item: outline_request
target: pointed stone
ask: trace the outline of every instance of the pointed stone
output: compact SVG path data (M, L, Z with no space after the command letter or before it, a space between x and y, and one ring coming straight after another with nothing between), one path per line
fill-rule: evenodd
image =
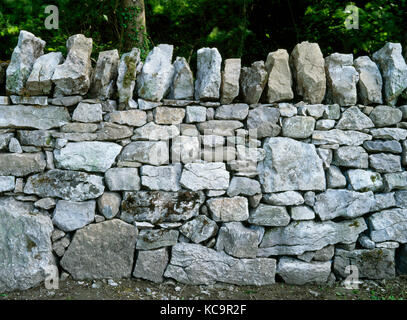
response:
M239 95L239 83L241 68L241 59L226 59L224 63L224 71L222 71L221 95L221 104L228 104L232 103L235 98Z
M181 57L177 57L173 65L174 67L174 75L169 96L169 99L182 100L193 100L194 90L193 75L188 63L185 58Z
M383 81L378 66L367 56L363 56L354 60L354 65L356 69L359 74L358 91L359 97L364 105L379 104L383 103L382 95L382 91Z
M243 67L241 71L240 82L240 90L243 101L248 104L254 104L258 103L260 99L267 82L267 78L268 74L265 66L264 61L256 61L249 67Z
M113 94L116 89L115 83L118 73L119 58L119 54L117 50L113 50L105 51L99 53L97 63L92 75L90 94L91 97L99 98L103 100L109 99Z
M127 108L137 103L133 99L133 93L136 83L136 79L141 64L140 61L140 50L137 48L133 48L130 52L124 53L121 57L118 69L117 87L119 98L119 103L124 105Z
M211 100L215 100L219 99L220 95L221 77L221 66L222 58L220 54L216 48L200 48L197 53L197 72L195 84L195 99L201 101Z
M294 98L294 94L292 88L292 77L290 68L289 63L289 56L286 50L280 49L269 54L265 65L268 73L267 88L267 102L271 103L290 100Z

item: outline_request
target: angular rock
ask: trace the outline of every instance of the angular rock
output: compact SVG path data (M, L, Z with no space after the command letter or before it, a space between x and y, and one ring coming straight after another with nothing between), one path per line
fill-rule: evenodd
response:
M183 136L179 136L174 138L172 143L171 152L171 158L173 163L180 163L178 162L187 163L194 162L195 160L200 159L200 143L198 137Z
M356 104L357 100L357 90L356 85L359 80L359 74L353 66L353 54L344 54L334 53L325 58L325 70L327 78L327 83L326 100L330 103L334 103L340 106L351 106Z
M275 283L275 277L276 259L270 259L261 258L251 259L236 259L231 257L224 253L196 244L178 243L172 249L172 253L170 262L164 274L165 277L173 278L180 283L197 285L202 284L209 285L217 282L221 282L239 285L269 285Z
M41 130L30 131L28 130L18 130L17 133L18 138L22 146L23 145L28 145L42 147L49 147L53 148L55 146L55 142L52 136L53 131Z
M185 110L184 108L164 107L157 107L154 111L154 117L155 123L160 124L173 125L181 124L185 116Z
M96 137L95 139L93 138L89 140L105 140L114 141L124 139L131 137L133 133L133 129L126 126L108 122L103 122L101 123L100 123L98 131L96 133Z
M140 62L140 50L137 48L132 48L131 52L125 53L121 56L119 65L118 70L117 87L119 99L119 103L123 104L127 107L131 107L137 103L133 100L133 93L136 83L136 79L139 69L142 64Z
M50 95L52 88L52 77L57 66L64 62L64 58L61 52L51 52L41 56L35 61L34 65L30 75L27 80L26 85L27 93L34 96L45 95Z
M401 44L388 42L385 46L373 54L373 59L378 65L382 75L384 86L384 96L385 100L388 105L396 105L398 98L407 87L407 65L403 58Z
M160 248L160 249L144 251L139 251L138 254L135 267L133 274L134 278L139 278L151 281L157 283L162 283L164 280L163 275L169 261L169 256L167 248Z
M220 101L223 105L232 103L235 98L239 95L239 84L241 68L241 59L226 59L224 62L224 69L221 75L221 94Z
M113 94L116 89L115 83L118 75L118 71L119 61L120 60L118 51L115 49L111 50L99 52L97 63L92 75L91 82L90 92L90 96L104 100L111 98Z
M111 191L136 191L140 189L140 179L138 173L138 168L111 168L105 172L105 180L106 184Z
M122 210L120 218L125 221L131 223L135 221L149 222L155 224L165 222L177 222L191 219L199 214L199 209L205 200L204 192L194 192L183 190L177 192L151 191L125 192L124 195L121 208Z
M143 99L151 101L160 101L166 96L170 89L174 74L174 67L172 64L173 46L166 44L160 44L149 53L143 66L141 73L137 79L138 96Z
M141 184L151 190L175 191L179 191L181 188L179 182L181 174L182 168L181 164L172 164L174 165L162 166L159 167L146 165L142 166L140 171L141 177Z
M104 186L102 177L96 175L92 175L82 172L60 170L56 169L54 170L50 170L44 173L33 175L28 178L24 188L24 193L29 194L35 194L41 197L57 197L65 200L82 201L96 198L103 194Z
M72 120L75 121L87 123L95 122L99 122L103 120L102 112L102 108L101 104L91 104L80 102L73 112Z
M264 145L266 152L266 157L263 162L259 162L258 169L260 178L260 182L265 193L284 191L291 191L300 190L304 191L311 190L324 190L326 186L324 171L322 165L322 160L319 158L313 145L299 142L290 138L276 137L278 138L269 138L265 140Z
M402 117L402 112L398 109L393 107L387 106L376 106L370 114L369 116L370 118L374 123L376 127L382 127L391 126L401 121Z
M186 109L186 119L185 119L187 123L204 122L206 121L206 117L207 111L206 107L200 106L187 106Z
M73 35L68 39L66 44L68 53L65 62L62 64L57 66L52 77L52 81L55 85L55 90L62 95L68 96L71 95L84 95L88 92L90 85L90 79L92 70L91 61L92 44L93 42L91 38L87 38L81 34Z
M59 150L54 150L54 156L57 168L72 170L83 170L91 172L106 172L112 165L122 149L120 145L114 143L106 142L87 141L85 142L69 143L63 148Z
M369 156L363 148L359 146L344 146L334 151L334 157L333 164L344 167L357 168L368 168L369 164Z
M178 242L179 231L175 230L156 229L152 230L142 229L139 234L137 240L136 248L139 250L148 250L157 249L162 247L173 246Z
M124 147L119 158L120 160L125 161L135 161L143 163L148 164L159 166L160 165L167 164L169 160L169 156L168 143L164 141L137 141L131 143Z
M397 191L394 196L395 200L395 204L399 207L407 209L407 191Z
M282 49L277 50L268 54L267 60L265 65L268 73L267 88L267 102L271 103L290 100L294 98L294 94L292 88L292 77L290 68L289 63L289 56L286 50Z
M396 128L382 128L378 129L372 129L370 130L370 134L372 134L373 138L379 139L390 140L396 140L398 141L407 139L407 131L406 129Z
M230 105L223 105L217 108L215 114L215 119L222 120L244 120L248 115L249 110L249 106L245 104L232 104Z
M362 145L365 141L372 140L372 136L361 132L349 130L350 131L344 131L336 129L326 131L319 131L315 130L312 135L312 143L316 145L337 144L341 145L354 146Z
M382 91L383 81L378 66L367 56L362 56L354 60L354 64L355 68L359 74L358 91L359 97L364 105L379 104L383 103L382 95Z
M115 111L108 114L108 121L119 124L123 125L127 125L136 127L140 127L146 124L147 120L147 116L145 111L139 110L128 110L124 111Z
M0 292L7 292L17 290L25 290L37 286L47 278L52 271L56 270L55 264L52 253L51 240L51 235L53 231L53 226L50 218L44 215L36 214L31 214L33 207L31 203L17 201L11 197L2 197L0 200L0 257Z
M15 187L15 177L13 176L0 176L0 192L13 191Z
M119 212L121 201L121 197L119 193L113 192L105 192L97 201L98 209L99 213L103 215L106 219L111 219L115 217Z
M150 122L145 125L141 127L134 130L134 136L132 136L132 140L147 140L151 141L164 140L169 140L174 138L180 134L180 130L174 125L166 126L162 125L158 125L153 122Z
M230 136L234 136L235 134L235 130L243 127L243 123L239 121L231 120L210 120L205 122L199 123L198 122L197 127L200 133L204 135L211 135Z
M326 89L326 81L323 55L317 43L308 43L307 41L296 45L296 46L290 56L290 63L295 83L296 91L298 95L302 96L304 101L314 104L321 103L324 98Z
M218 226L214 221L203 215L200 215L195 218L185 223L180 229L180 231L182 234L193 242L197 244L203 242L216 235L218 231Z
M259 242L258 237L258 233L254 230L244 227L241 222L230 222L224 224L220 229L217 239L216 246L216 251L223 251L232 256L236 258L255 258L257 254L258 246Z
M8 176L10 175L20 177L28 175L32 173L42 172L46 166L45 158L43 153L0 153L0 175L4 176Z
M373 141L366 141L363 145L363 146L367 151L372 153L381 152L385 152L394 153L398 154L402 152L402 148L401 144L397 141L391 140L375 140Z
M349 178L350 183L355 191L360 191L364 192L369 191L380 191L383 187L383 179L379 173L365 170L355 169L357 170L348 170L347 174Z
M222 59L220 54L216 48L200 48L197 53L197 72L195 84L195 99L200 101L211 100L215 100L219 99L220 94L221 78L221 65Z
M252 196L256 194L260 194L261 193L261 189L260 184L257 180L251 179L244 177L240 177L234 176L236 177L233 177L230 183L229 187L227 191L228 196L233 197L239 195L248 196Z
M61 260L61 265L75 280L96 279L104 279L108 278L115 279L126 277L130 277L132 272L135 246L137 238L137 231L136 227L119 220L115 219L95 224L92 224L84 228L77 231L68 249Z
M404 190L407 189L407 172L399 172L397 173L392 173L384 174L385 186L386 190L389 191L396 189L400 189Z
M291 207L291 212L290 212L292 220L312 220L315 218L315 214L313 210L310 207L306 206L294 206L296 207Z
M251 67L244 67L241 69L240 82L240 91L243 101L248 104L257 104L260 99L267 82L268 73L266 69L264 61L257 61L252 63Z
M262 204L258 204L260 205L254 210L250 212L250 217L248 220L249 223L256 225L276 227L281 226L287 226L290 221L290 217L285 207L281 206L275 206Z
M29 128L46 130L63 126L70 121L70 116L68 110L62 107L44 106L41 107L37 106L31 106L14 105L10 106L0 106L0 128Z
M368 221L371 239L375 242L396 241L402 243L407 243L407 209L390 209L375 213L369 217L368 216Z
M369 164L371 168L372 168L376 171L382 173L387 173L398 172L402 171L401 162L401 160L400 156L389 154L384 153L381 153L377 154L373 154L369 156Z
M295 116L288 118L284 118L282 122L282 135L286 137L297 139L303 139L307 138L311 136L314 130L315 126L315 120L313 117L301 116Z
M180 183L183 187L195 191L207 189L208 190L224 190L228 189L229 185L229 174L224 163L214 162L209 163L187 163L184 167L184 169L181 176Z
M370 118L360 111L359 107L353 106L354 107L347 108L345 112L342 113L342 115L335 128L342 130L351 130L362 131L362 130L375 127L375 125Z
M286 257L282 257L279 261L277 268L277 274L282 277L285 283L290 284L298 285L311 284L322 284L327 283L329 277L331 272L331 261L323 262L306 262L302 261L292 258Z
M280 206L285 206L300 205L304 203L304 199L302 195L298 192L294 191L285 191L287 192L276 193L264 194L263 197L265 202L269 204Z
M188 63L184 57L177 57L173 64L174 70L174 76L172 80L172 84L170 90L169 99L182 100L184 99L189 100L193 99L194 94L194 90L193 75Z
M353 220L348 220L338 223L330 221L321 222L309 221L295 221L285 227L274 228L267 230L260 245L259 256L284 255L300 255L307 251L314 251L319 250L329 245L340 243L352 243L356 241L360 233L368 229L363 218L358 218Z
M249 218L248 203L247 198L243 197L235 196L237 197L230 198L222 197L209 199L206 203L208 208L212 215L212 219L216 221L230 222L237 221L244 221Z
M280 132L280 127L277 125L280 115L279 109L265 106L261 106L249 111L247 122L247 128L250 130L257 129L257 137L260 139L266 137L270 137L277 136Z
M373 194L371 191L362 193L346 190L339 190L329 189L326 191L316 196L316 201L314 207L315 212L323 221L333 219L337 217L352 218L361 216L371 211L371 209L375 204L375 199Z
M350 274L344 269L350 265L358 267L358 275L360 278L375 279L390 279L395 277L395 263L394 261L395 257L394 250L377 248L370 250L358 250L348 251L340 249L336 249L333 267L335 272L339 274L341 277L346 278Z
M43 55L43 50L46 42L36 37L31 33L21 29L18 39L17 45L14 49L12 54L10 63L7 68L6 73L6 90L11 93L19 95L24 95L26 82L30 75L36 59Z
M61 200L59 200L56 205L52 220L53 224L61 230L68 232L83 228L85 226L93 222L95 218L95 214L96 202L93 200L81 202Z

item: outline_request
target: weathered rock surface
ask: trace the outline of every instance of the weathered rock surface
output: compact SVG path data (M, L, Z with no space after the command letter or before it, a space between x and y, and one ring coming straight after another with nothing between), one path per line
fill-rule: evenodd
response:
M167 248L160 248L160 249L144 251L138 251L138 254L135 267L133 274L134 277L148 280L156 283L160 283L164 281L163 275L167 266L169 260L169 256Z
M152 166L146 165L142 166L140 171L141 177L141 184L151 190L175 191L179 191L181 188L179 182L182 170L182 166L179 164L172 164L174 165L162 166Z
M132 136L132 140L146 140L153 141L162 140L166 141L174 138L180 134L180 130L174 125L158 125L153 122L149 122L141 127L134 130L134 135Z
M119 158L123 161L135 161L147 164L159 166L160 165L167 164L169 160L169 156L168 143L164 141L135 141L137 142L132 142L123 148Z
M208 208L212 215L212 219L216 221L230 222L237 221L244 221L249 218L248 201L246 197L235 196L237 197L230 198L222 197L209 199L206 203Z
M380 173L364 170L357 169L355 170L350 170L347 172L349 179L351 185L354 190L363 192L368 191L380 191L383 187L383 180Z
M282 277L285 283L297 285L312 284L322 284L327 283L329 276L331 272L331 261L323 262L306 262L302 261L292 258L286 257L282 257L279 261L277 268L277 274Z
M269 204L281 206L285 206L300 205L304 203L304 199L300 192L292 191L285 191L287 192L276 193L264 194L263 197L265 202Z
M120 59L118 51L116 49L114 50L103 51L99 53L97 63L92 75L91 81L90 94L92 97L99 98L105 100L111 98L116 88L115 84L118 74L118 67Z
M334 151L333 164L344 167L355 168L368 168L369 164L369 158L368 154L362 147L358 146L343 146Z
M185 188L195 191L207 189L210 190L224 190L228 189L229 185L229 181L230 175L226 168L225 163L214 162L209 163L188 163L185 165L181 176L180 183Z
M61 265L75 280L116 278L130 277L132 271L135 247L137 236L137 229L133 226L119 220L115 219L95 224L92 224L76 232L71 243L66 252L61 260Z
M367 56L362 56L354 60L354 64L355 68L359 74L358 91L359 97L364 105L377 104L383 103L382 95L382 91L383 81L378 66Z
M248 104L254 104L258 103L260 99L267 82L267 78L268 74L265 65L264 61L256 61L249 67L244 67L241 69L240 82L240 91L243 101Z
M289 56L286 50L280 49L269 54L265 65L268 73L267 86L267 102L271 103L283 101L290 100L294 98L294 94L292 88L292 82L293 82L290 68L289 63Z
M239 95L239 84L241 68L241 59L226 59L224 62L224 69L221 75L221 96L220 98L221 104L228 104L232 103L235 98Z
M382 127L391 126L401 121L402 117L402 112L398 109L393 107L387 106L376 106L370 114L369 116L370 118L374 123L376 127Z
M180 231L184 236L188 238L193 242L197 244L203 242L216 235L218 231L218 226L214 221L203 215L200 215L193 219L189 221L182 225Z
M140 50L137 48L133 48L131 51L122 55L120 61L118 68L117 89L118 89L119 103L123 104L129 108L133 107L137 105L133 98L133 93L136 83L136 78L139 71L141 65L140 60Z
M373 154L369 156L369 164L371 168L372 168L376 171L382 173L387 173L398 172L402 171L401 162L401 160L400 156L389 154L384 153L381 153L377 154Z
M347 131L337 130L339 129L332 129L334 130L322 131L315 130L312 135L312 143L316 145L337 144L341 145L356 146L363 144L366 141L372 140L372 136L361 132L351 130Z
M290 221L290 217L285 207L283 206L276 206L263 204L259 204L259 206L254 210L250 212L250 216L248 222L255 225L267 226L276 227L287 226Z
M174 76L172 80L172 84L170 90L169 98L171 99L184 100L182 99L190 100L194 97L194 90L193 75L188 63L185 58L181 57L177 57L173 65L174 69Z
M227 191L228 196L232 197L238 195L251 196L262 193L261 192L261 188L260 183L256 180L245 177L240 177L237 176L233 177L230 183L229 187Z
M46 162L43 153L0 153L0 175L7 176L11 175L20 177L28 175L32 173L42 172L46 166Z
M222 59L220 54L216 48L200 48L197 53L197 72L195 84L195 99L201 101L210 100L214 100L219 99L220 94L221 78L221 65Z
M94 221L95 215L96 202L93 200L82 202L59 200L56 205L52 220L53 224L61 230L66 232L70 232L75 230L80 229Z
M315 126L315 120L313 117L303 116L295 116L288 118L284 118L282 122L282 135L286 137L297 139L303 139L307 138L311 136L314 130Z
M81 101L75 109L72 116L72 120L85 123L100 122L104 119L102 115L103 113L101 104L90 104L82 102Z
M105 181L108 188L112 191L135 191L140 189L140 179L137 168L111 168L105 172Z
M150 230L142 229L139 234L137 240L136 248L139 250L150 250L157 249L163 247L172 246L176 244L178 240L179 232L178 230L168 229L170 230L162 229L156 229Z
M352 130L361 131L369 128L373 128L375 125L369 117L360 111L359 107L355 106L346 109L342 114L340 119L335 127L336 129L345 130Z
M390 209L375 213L368 218L371 239L375 242L396 241L402 243L407 243L407 209Z
M106 219L111 219L113 218L119 213L121 201L121 197L119 193L113 192L105 192L99 199L98 197L97 204L99 213L103 215Z

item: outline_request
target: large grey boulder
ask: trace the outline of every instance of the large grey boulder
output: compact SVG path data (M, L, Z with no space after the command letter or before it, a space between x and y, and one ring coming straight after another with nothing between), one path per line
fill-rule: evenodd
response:
M91 172L106 172L112 165L122 149L121 145L109 142L86 141L82 142L68 143L64 148L54 150L54 157L57 168L71 170L83 170Z
M220 101L223 105L232 103L235 98L239 95L239 84L241 69L241 59L226 59L224 62L224 70L222 71L221 94Z
M167 164L169 160L169 154L168 143L165 141L136 141L132 142L124 147L120 155L119 159L123 161L134 161L157 166Z
M384 84L384 96L385 100L388 105L396 105L398 98L407 87L407 65L402 55L402 48L400 43L392 43L388 42L385 46L373 54L373 59L379 66L382 76Z
M369 158L368 154L362 147L358 146L343 146L334 151L333 164L338 166L354 168L368 168L369 164Z
M390 209L375 213L368 218L368 221L371 239L375 242L396 241L402 243L407 243L407 209Z
M235 196L237 197L228 198L226 197L212 198L206 202L208 208L212 215L212 219L216 221L230 222L237 221L244 221L249 218L248 201L246 197Z
M1 197L0 203L0 292L7 292L15 290L25 290L36 286L45 280L47 276L51 275L53 270L57 270L52 254L51 235L54 229L50 218L44 215L32 214L33 205L28 202L20 202L10 197Z
M180 227L180 231L182 234L193 242L197 244L203 242L216 235L218 231L218 226L214 221L203 215L200 215L195 218L187 222Z
M96 175L91 175L83 172L62 170L54 169L55 170L50 170L44 173L33 175L28 178L24 188L24 193L37 195L41 197L54 197L61 198L65 200L82 201L97 198L103 194L104 189L103 178Z
M247 120L247 128L256 134L258 139L266 137L272 137L276 136L280 133L281 129L277 124L280 117L280 113L279 109L262 105L254 109L250 110Z
M325 96L326 86L326 82L324 62L323 56L318 44L305 41L299 44L297 44L290 56L290 63L294 79L297 94L303 97L304 101L314 104L317 104L322 102Z
M117 88L118 92L119 99L119 103L123 105L128 108L136 107L137 103L133 99L133 94L136 83L136 78L142 63L140 63L140 50L137 48L133 48L129 53L125 53L121 56L120 61L118 68Z
M351 265L357 267L359 278L376 279L390 279L395 277L395 254L393 249L387 249L377 248L369 250L362 250L364 249L349 251L336 248L333 266L335 272L345 279L350 274L346 271L346 267Z
M119 55L118 51L116 49L112 50L99 52L97 63L92 75L90 91L90 95L93 97L102 99L103 100L109 99L113 94L116 89L115 83L118 75Z
M287 255L300 255L307 251L314 251L319 250L329 245L340 243L350 244L356 242L360 233L368 229L363 218L358 218L353 220L346 220L338 223L331 221L318 222L312 221L295 221L284 227L271 228L267 230L260 245L258 256Z
M41 56L46 43L41 39L36 37L31 33L21 29L18 39L18 42L12 53L11 60L6 71L6 90L11 93L19 95L24 95L26 82L30 75L34 64L37 58Z
M318 156L314 145L297 141L290 138L278 137L265 139L264 148L266 152L266 156L264 160L258 164L258 169L261 183L264 192L268 193L273 192L303 190L301 191L312 190L324 190L326 186L325 175L322 164L322 160Z
M340 119L334 128L341 130L351 130L362 131L362 130L375 127L375 125L371 119L366 115L356 106L351 107L346 109L342 114Z
M19 177L28 175L32 173L42 172L46 168L46 163L45 158L43 153L0 153L0 175L5 176L10 176L10 175Z
M220 54L216 48L202 48L197 51L197 72L195 84L195 99L200 101L211 100L215 100L219 99L220 94L221 78L221 66L222 58Z
M224 251L228 254L234 257L239 258L254 258L257 256L257 252L259 243L258 235L257 231L246 227L240 222L228 222L223 225L220 229L218 235L216 245L216 250L220 251Z
M56 205L54 212L52 221L55 226L59 229L66 232L70 232L75 230L80 229L89 224L93 222L95 218L95 214L96 202L93 200L81 202L61 200L59 200Z
M382 127L391 126L398 123L402 120L402 114L401 110L394 107L386 106L376 106L369 115L370 118L374 123L376 127Z
M64 62L64 58L61 52L50 52L50 53L40 56L35 62L31 73L26 83L26 87L28 95L50 95L52 88L52 80L51 80L57 66Z
M99 122L103 121L103 113L102 106L100 103L94 104L90 104L82 102L80 102L73 112L72 119L74 121L86 123Z
M229 181L230 175L226 168L225 163L213 162L208 163L188 163L185 165L181 175L180 184L184 187L191 190L195 191L207 189L208 190L227 190L229 186Z
M141 72L137 79L138 96L143 99L151 101L160 101L168 94L174 75L174 67L172 64L173 46L166 44L160 44L149 53L145 61Z
M294 94L292 88L292 77L290 68L289 63L289 57L288 52L284 49L279 49L279 50L269 53L266 62L265 66L268 73L267 86L267 103L273 103L283 101L290 100L294 98Z
M135 268L132 275L136 278L139 278L151 281L156 283L160 283L164 281L163 275L167 266L169 260L169 256L167 248L160 248L160 249L144 251L140 250L138 252Z
M316 196L316 201L314 207L315 213L324 221L333 219L337 217L352 218L361 216L371 211L371 209L375 204L375 199L372 191L359 193L347 190L328 189L328 190Z
M121 219L132 224L135 221L149 222L155 224L165 222L176 222L188 220L198 215L199 213L199 209L205 200L204 192L194 192L183 190L177 192L151 191L125 192L124 195L121 208Z
M353 66L353 54L344 54L334 53L325 58L325 68L327 79L327 86L326 99L328 103L334 103L343 106L351 106L356 104L357 100L357 90L356 85L359 80L359 74Z
M170 90L169 98L179 100L185 100L183 99L189 100L193 99L194 93L194 88L193 75L188 63L184 57L177 57L173 64L174 70L174 76L172 80L172 84Z
M63 126L71 120L68 110L64 107L44 106L29 106L17 105L7 106L0 106L0 128L29 128L46 130Z
M275 276L276 260L263 258L249 259L239 259L233 258L224 253L196 244L178 243L172 249L172 253L170 262L164 274L165 277L172 278L181 283L196 285L203 284L207 285L219 282L240 285L269 285L275 283Z
M137 238L137 230L135 226L126 223L116 219L94 224L84 227L76 232L70 245L60 262L62 267L76 280L116 278L130 277L132 272L134 256L135 246Z
M73 35L68 39L66 44L68 52L65 62L62 64L57 66L53 75L52 80L55 85L55 92L59 95L64 95L66 96L79 94L80 95L84 95L88 92L90 85L90 79L92 70L91 61L92 44L93 42L91 38L87 38L81 34Z
M359 74L358 90L358 94L360 99L364 105L379 104L383 103L382 95L382 91L383 81L378 66L367 56L362 56L354 60L354 64L355 68Z
M242 98L243 102L250 104L257 104L260 99L267 82L267 78L268 74L265 65L264 61L256 61L249 67L244 67L241 69L240 82L240 91Z
M174 165L162 166L152 166L146 165L142 166L140 170L141 178L141 184L151 190L175 191L179 191L181 188L179 182L182 170L182 166L179 164L172 164Z
M317 261L310 262L300 261L300 260L288 257L282 257L279 261L277 268L277 274L282 277L285 283L297 285L312 284L322 284L327 283L329 277L331 272L331 261L321 262L315 262Z

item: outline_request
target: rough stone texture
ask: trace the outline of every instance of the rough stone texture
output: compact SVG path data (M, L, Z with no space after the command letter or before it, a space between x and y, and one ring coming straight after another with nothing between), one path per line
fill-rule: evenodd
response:
M194 161L200 158L201 152L200 145L198 137L183 136L179 136L173 139L171 150L171 156L172 162L176 163L180 162L185 163L195 162Z
M176 244L178 240L179 231L170 229L171 230L160 229L148 230L144 229L140 231L138 237L136 247L139 250L148 250L157 249L163 247L172 246Z
M347 131L338 130L337 128L332 130L324 131L319 131L315 130L312 135L312 143L316 145L320 145L335 144L351 146L357 146L362 144L366 141L372 140L372 136L361 132L351 130Z
M52 77L52 81L55 85L55 90L62 95L69 96L78 94L83 95L88 92L90 85L92 67L91 65L92 39L80 34L69 37L66 44L68 52L65 62L62 64L57 66Z
M59 200L56 205L52 220L53 224L61 230L66 232L70 232L75 230L80 229L94 221L95 215L96 202L93 200L82 202L78 202L62 200Z
M340 243L352 243L356 241L360 233L368 229L363 218L355 219L336 223L331 221L320 222L310 221L295 221L285 227L274 228L267 230L260 245L258 256L285 255L300 255L305 252L319 250L329 245Z
M169 159L169 155L168 144L164 141L135 141L137 142L132 142L122 149L119 159L123 161L135 161L147 164L156 165L160 165L167 164Z
M99 98L105 100L111 98L115 90L115 82L117 78L118 74L118 67L120 59L118 51L116 49L112 50L99 52L97 63L92 75L91 81L90 94L93 97Z
M294 206L296 207L291 207L291 212L290 210L291 218L294 220L312 220L315 218L315 214L313 210L310 207L306 206Z
M267 82L267 78L268 74L265 65L264 61L256 61L249 67L244 67L241 69L240 82L240 91L243 101L248 104L254 104L258 103L260 99Z
M216 110L215 115L215 119L224 120L244 120L248 115L249 110L249 106L245 104L234 104L230 105L225 105L219 106Z
M107 170L105 174L105 181L108 188L112 191L135 191L140 189L140 179L137 168L112 168Z
M177 192L151 191L125 192L124 195L121 208L122 209L120 218L127 222L132 223L135 221L141 221L153 223L155 224L163 222L177 222L191 219L199 214L199 209L205 199L203 192L194 192L183 190Z
M159 101L165 97L168 93L174 76L174 67L172 64L173 46L166 44L160 44L149 53L144 64L141 72L137 79L138 96L143 99L151 101Z
M396 241L402 243L407 243L407 209L390 209L375 213L368 218L371 239L375 242Z
M133 226L119 220L115 219L95 224L92 224L76 232L71 243L66 252L61 260L61 265L75 280L90 279L98 279L130 277L133 266L134 253L137 236L137 229Z
M402 171L401 163L401 159L400 156L389 154L384 153L380 153L378 154L374 154L369 156L369 166L378 172L383 173L389 173Z
M279 109L265 106L261 106L249 111L247 122L247 126L249 130L256 130L257 138L260 139L266 137L272 137L277 136L280 132L281 128L277 124L280 114Z
M375 205L375 199L372 191L359 193L357 192L346 190L339 190L329 189L326 191L316 196L316 201L314 207L315 212L323 221L333 219L337 217L353 218L361 216L366 213L370 212L372 207Z
M225 163L213 162L211 163L188 163L185 165L181 176L180 183L185 188L195 191L207 189L210 190L224 190L228 189L229 185L229 179L230 175L226 168Z
M285 207L281 206L275 206L262 204L258 204L260 205L254 210L250 212L250 217L248 220L249 223L256 225L277 227L282 226L287 226L290 221L290 217Z
M398 141L407 139L407 131L406 129L396 128L381 128L379 129L370 129L370 134L374 137L372 138L388 140L393 140L393 139Z
M43 153L0 153L0 175L7 176L11 175L20 177L28 175L34 173L40 172L44 170L46 166L46 162Z
M184 100L182 99L190 100L194 97L194 90L193 75L188 63L185 58L181 57L177 57L173 64L174 70L174 76L172 80L172 84L170 90L169 98L173 99Z
M55 159L57 168L71 170L83 170L91 172L106 172L111 166L122 149L120 145L108 142L84 141L86 142L69 143L62 149L54 151L54 159Z
M261 258L251 259L236 259L231 257L224 253L220 253L212 249L195 244L179 243L173 247L170 263L163 276L172 278L182 283L196 285L203 284L207 285L221 282L239 285L269 285L275 282L276 259L270 259Z
M351 185L354 190L363 192L368 191L380 191L383 187L383 179L379 173L365 170L355 169L357 170L351 170L347 171L349 179Z
M382 95L382 91L383 81L378 66L367 56L362 56L354 60L354 64L355 68L359 74L358 90L358 94L360 99L364 105L377 104L383 103Z
M290 56L290 63L292 70L297 94L303 97L304 101L314 104L321 103L324 98L326 89L326 81L323 55L317 43L310 43L306 41L296 45L296 46Z
M75 109L72 116L72 120L75 121L87 123L95 122L99 122L103 120L102 113L102 108L101 104L91 104L80 102L76 108Z
M359 107L354 106L347 109L342 114L340 119L335 127L336 129L345 130L354 130L361 131L369 128L373 128L375 125L370 118L360 111Z
M378 106L373 109L369 116L370 118L374 123L376 127L382 127L391 126L401 121L402 117L402 112L398 109L393 107L387 106Z
M38 58L43 54L43 50L46 42L36 37L31 33L21 29L18 39L18 42L12 53L11 60L6 71L6 89L11 93L22 95L25 93L25 88L26 82L30 75L34 64L37 58Z
M162 283L164 279L163 276L169 260L169 256L167 248L161 248L156 250L142 251L138 251L138 254L135 267L133 274L134 277L148 280L157 283Z
M392 173L384 174L385 185L385 189L388 191L399 189L406 190L407 188L407 172L401 172L397 173Z
M239 121L233 120L210 120L205 122L199 123L198 122L197 127L200 133L206 135L234 136L235 134L235 130L243 127L243 123Z
M99 213L103 215L106 219L111 219L115 217L119 212L121 201L121 197L119 193L111 192L105 192L99 199L98 197L97 204Z
M132 136L132 140L147 140L152 141L163 140L167 140L172 139L180 134L180 130L176 126L172 125L168 126L162 125L158 125L153 122L150 122L145 125L141 127L134 130L134 135Z
M0 197L0 292L6 292L16 290L25 290L38 285L56 268L52 254L51 239L51 235L53 231L53 224L48 216L31 214L33 208L31 203L25 202L20 202L10 197Z
M322 160L319 158L313 145L304 143L288 138L276 137L278 138L267 138L264 144L264 148L266 151L266 157L264 161L259 164L258 168L260 175L260 180L264 193L273 192L299 190L305 191L308 190L324 190L326 185L324 172L322 166Z
M277 274L282 277L285 283L297 285L312 284L322 284L327 283L329 276L331 272L331 261L323 262L306 262L291 258L287 257L282 257L279 261L277 268Z
M220 54L216 48L200 48L197 53L197 72L195 84L195 99L201 101L210 100L214 100L219 99L220 94L221 78L221 66L222 58Z
M394 250L377 248L370 250L358 250L348 251L340 249L335 249L335 254L333 267L335 272L339 274L341 277L345 278L350 274L345 271L346 266L352 265L358 267L358 274L360 278L377 279L390 279L395 277L395 273Z
M188 238L193 242L197 244L203 242L216 235L218 231L218 226L214 221L203 215L200 215L193 219L189 221L182 225L180 231L184 236Z
M116 111L109 113L108 117L108 121L123 125L127 125L136 127L140 127L146 124L147 120L147 116L145 111L139 110L129 110L125 111Z
M295 205L300 205L304 203L304 199L300 192L292 191L285 191L287 192L276 193L264 194L263 197L265 202L274 205L288 206Z
M344 54L334 53L325 58L325 68L327 79L327 84L326 99L328 103L334 103L343 106L351 106L356 104L357 100L357 90L356 85L359 80L359 75L353 66L353 54Z
M32 70L27 80L26 85L27 93L31 95L47 95L51 93L52 87L52 77L57 66L64 62L64 58L61 52L50 52L50 53L40 56L35 62Z
M261 192L261 188L259 182L256 180L245 177L240 177L236 176L234 177L233 177L230 183L229 187L227 191L228 196L232 197L237 195L252 196L256 194L260 194Z
M249 218L248 201L246 197L235 196L237 197L230 198L222 197L209 199L206 203L208 208L212 215L212 219L216 221L230 222L237 221L244 221Z
M232 103L235 98L239 95L239 84L241 68L241 59L226 59L224 62L224 69L221 75L221 96L220 98L221 104L228 104Z
M397 103L398 98L407 87L407 65L403 58L401 44L388 42L385 46L373 54L373 60L378 64L383 78L384 86L384 97L387 104L394 105Z
M289 56L286 50L282 49L277 50L268 54L267 60L265 65L268 73L267 88L267 102L271 103L283 101L290 100L294 98L294 94L292 88L292 77L290 68L289 63Z
M373 141L366 141L363 145L364 149L369 153L384 152L394 153L398 154L402 152L402 148L401 144L397 141L391 140L385 141L387 140L375 140Z
M56 169L54 170L50 170L44 173L33 175L28 178L24 188L24 193L31 194L35 194L41 197L57 197L65 200L82 201L96 198L103 194L104 186L102 177L96 175L92 175L82 172L60 170Z
M355 168L368 168L369 164L369 157L365 150L361 147L357 146L344 146L334 151L334 155L333 164L344 167Z
M301 116L295 116L288 118L284 118L282 122L282 135L286 137L297 139L303 139L307 138L311 136L314 130L315 126L315 120L313 117Z
M146 165L142 166L140 171L141 177L141 184L146 187L150 190L178 191L181 189L179 182L182 170L181 164L172 164L174 165L162 166L159 167Z
M207 110L205 107L199 106L187 106L186 109L186 119L185 119L187 123L203 122L206 121L207 115Z
M133 99L133 93L136 83L136 78L141 64L140 61L140 50L137 48L133 48L130 52L124 53L121 57L118 69L117 88L118 89L119 103L125 104L128 108L137 104Z
M185 116L185 110L184 108L164 107L157 107L154 111L154 118L156 123L159 124L165 124L169 125L173 124L176 125L182 123L183 120Z

